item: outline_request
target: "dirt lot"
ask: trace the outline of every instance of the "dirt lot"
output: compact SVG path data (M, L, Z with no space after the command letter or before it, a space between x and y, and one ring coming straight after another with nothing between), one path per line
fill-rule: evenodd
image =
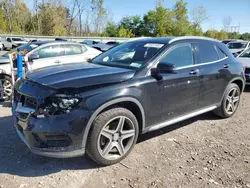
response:
M159 131L154 132L141 136L139 141L132 152L122 163L104 168L100 168L94 164L91 160L86 157L67 159L54 159L37 156L29 152L27 148L18 138L13 127L9 108L0 108L0 188L12 188L39 187L50 188L54 187L67 188L72 187L76 188L109 187L128 187L132 188L141 187L148 187L152 188L159 187L231 187L250 187L250 141L249 137L250 129L250 88L248 88L243 95L239 109L235 116L229 119L219 120L211 113L206 114L166 128Z

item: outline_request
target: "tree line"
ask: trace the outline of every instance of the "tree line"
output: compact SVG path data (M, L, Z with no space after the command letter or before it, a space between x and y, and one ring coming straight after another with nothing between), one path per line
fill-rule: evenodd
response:
M178 0L171 9L164 7L164 0L158 0L154 8L143 15L142 17L137 15L124 17L117 23L112 21L111 13L104 6L104 0L32 0L33 5L32 9L28 8L26 4L21 0L2 0L0 3L0 33L24 34L33 35L56 36L95 36L118 37L124 37L129 38L133 37L150 36L154 37L159 36L183 36L187 35L204 36L223 40L228 38L233 39L237 39L250 40L250 33L240 34L236 32L228 32L232 21L230 17L222 19L222 30L209 30L205 32L201 29L201 24L208 19L206 10L202 5L194 8L188 12L187 3L183 0Z

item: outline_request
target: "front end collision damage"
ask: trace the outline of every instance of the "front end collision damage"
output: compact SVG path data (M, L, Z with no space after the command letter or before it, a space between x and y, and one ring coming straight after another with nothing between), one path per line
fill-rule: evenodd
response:
M120 81L98 85L89 86L78 88L63 88L57 89L47 86L39 84L28 78L17 81L15 88L15 101L12 109L15 126L19 136L30 149L33 152L40 155L52 157L73 157L83 155L85 152L85 147L87 139L93 120L104 108L108 107L107 104L111 105L123 101L122 98L115 100L117 97L128 96L136 94L139 99L141 92L138 88L124 89ZM140 104L140 102L135 99L127 97L123 100L134 102L134 103L140 105L140 108L143 112L143 108ZM110 104L106 102L110 100ZM120 85L117 87L113 85Z

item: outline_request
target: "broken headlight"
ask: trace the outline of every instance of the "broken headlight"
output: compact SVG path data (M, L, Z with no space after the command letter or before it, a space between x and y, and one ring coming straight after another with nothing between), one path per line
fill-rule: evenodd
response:
M58 95L51 97L46 100L44 108L40 108L39 110L39 114L50 115L58 115L68 113L74 109L76 109L78 106L81 100L79 97L73 96Z

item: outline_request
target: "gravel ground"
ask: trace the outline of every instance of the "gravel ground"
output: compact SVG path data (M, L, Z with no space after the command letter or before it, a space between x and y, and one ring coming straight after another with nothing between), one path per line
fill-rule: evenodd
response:
M9 108L2 107L0 109L0 188L21 188L28 187L35 188L39 187L46 188L66 188L70 187L79 188L86 188L99 187L106 188L122 187L139 188L183 187L187 188L196 187L217 187L250 188L250 141L249 137L250 129L250 118L249 114L250 104L250 87L243 94L240 106L237 112L232 118L226 119L218 119L211 113L205 114L151 133L141 136L138 143L128 157L119 164L107 167L100 168L88 158L84 157L69 159L54 159L37 156L29 152L28 148L22 143L16 134L13 126Z

